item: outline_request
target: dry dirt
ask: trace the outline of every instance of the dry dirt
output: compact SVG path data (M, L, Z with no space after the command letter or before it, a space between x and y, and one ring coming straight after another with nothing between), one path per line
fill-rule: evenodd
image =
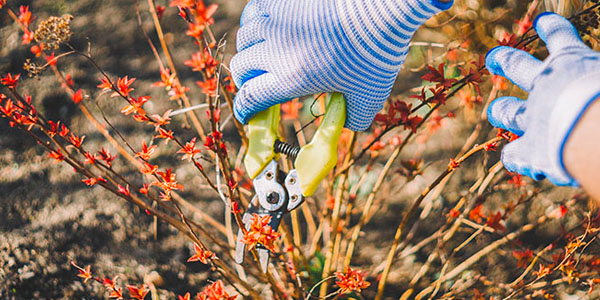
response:
M126 282L141 284L144 277L156 270L170 291L160 290L165 298L172 299L186 291L197 291L206 284L209 274L203 265L185 263L193 249L187 240L165 224L159 223L155 239L154 220L143 212L99 188L89 188L80 182L81 178L67 166L50 162L41 149L25 135L11 128L3 118L0 122L0 299L100 299L106 296L100 285L82 284L70 262L75 261L81 265L91 264L96 275L110 277L118 275ZM8 1L11 8L18 10L20 4L29 5L34 15L40 19L53 15L72 14L75 18L72 24L73 34L72 45L85 50L88 37L91 44L92 53L100 65L113 75L136 77L137 92L150 94L158 103L154 109L164 109L174 103L167 103L166 94L159 88L149 88L150 84L160 79L157 65L137 20L135 6L139 7L144 23L144 29L157 41L145 1L97 1L93 0L73 1ZM87 134L85 143L92 149L101 148L101 138L55 81L50 71L20 87L31 95L50 119L60 119L81 134ZM21 38L17 27L4 11L0 10L0 74L21 72L25 58L31 57L27 48L21 45ZM185 31L186 25L177 15L177 8L169 8L163 18L165 31L179 33L166 35L183 78L190 78L184 85L193 86L195 77L183 63L194 50L195 45L181 33ZM227 47L227 60L234 49L233 39L243 5L241 1L217 1L220 5L213 28L217 38L227 34L230 43ZM95 97L98 73L81 59L67 58L59 62L60 68L71 73L76 84ZM206 195L196 191L182 195L201 201L205 210L217 216L222 215L223 205L214 194ZM117 117L112 120L132 140L147 129ZM111 102L105 97L100 102L110 115L118 116L121 103ZM179 164L178 159L158 153L162 162ZM181 168L176 171L193 182L189 169ZM168 1L155 1L160 5L167 6ZM106 147L114 153L115 148Z

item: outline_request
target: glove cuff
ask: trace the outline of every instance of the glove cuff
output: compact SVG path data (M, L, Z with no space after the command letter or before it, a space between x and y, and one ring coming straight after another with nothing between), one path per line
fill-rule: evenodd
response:
M350 42L359 53L370 61L376 61L380 69L396 73L398 72L408 52L408 46L415 31L432 16L451 7L453 1L445 3L438 0L373 0L369 1L359 0L336 0L336 4L340 17L340 22Z
M568 185L577 186L578 184L574 178L569 174L565 166L563 158L565 145L572 131L587 109L600 95L600 72L595 72L576 79L564 89L552 111L550 117L550 125L548 128L549 146L550 154L557 159L551 159L552 164L552 168L571 181Z

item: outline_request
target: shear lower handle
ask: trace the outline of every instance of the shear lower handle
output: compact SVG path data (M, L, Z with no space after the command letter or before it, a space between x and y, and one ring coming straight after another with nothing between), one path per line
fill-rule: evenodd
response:
M252 180L253 179L258 176L262 171L275 157L273 146L278 136L278 127L280 116L280 105L275 105L266 110L259 112L248 122L248 135L249 143L247 152L244 161L245 167Z
M332 93L330 97L326 112L321 124L317 130L310 143L302 147L295 161L295 165L300 185L304 196L309 196L313 194L319 185L334 167L337 161L337 146L346 118L346 103L344 97L341 93Z

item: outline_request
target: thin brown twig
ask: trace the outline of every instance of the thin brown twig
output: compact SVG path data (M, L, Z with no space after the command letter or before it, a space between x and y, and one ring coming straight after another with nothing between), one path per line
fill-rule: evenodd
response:
M334 234L334 238L327 253L321 277L324 278L328 277L331 270L335 269L335 265L337 260L337 256L339 245L341 241L341 233L338 229L341 216L341 211L342 201L344 197L344 192L347 181L349 169L347 169L338 179L338 184L335 199L334 208L331 215L332 219L331 220L332 231ZM351 158L353 149L356 142L356 132L351 132L351 140L348 146L344 162L348 162ZM321 285L320 292L320 297L324 297L327 293L329 283L325 282Z
M167 45L165 41L163 31L156 10L155 5L153 0L148 0L148 8L151 14L160 43L169 66L173 76L180 82L173 60ZM201 140L204 140L206 136L199 120L194 111L188 111L187 114L190 118ZM183 101L185 107L187 108L191 106L190 101L184 92L181 98Z
M450 165L446 170L435 179L421 194L412 204L408 210L404 215L398 227L390 250L386 260L386 266L382 274L378 287L377 294L375 299L378 300L382 299L383 293L396 251L396 248L403 234L404 228L417 210L421 203L430 192L447 176L457 169ZM496 137L483 144L475 147L466 153L455 162L455 166L459 166L463 162L474 154L486 148L487 145L499 142L503 138Z
M503 245L513 240L519 236L524 233L532 230L539 225L545 223L548 219L547 217L543 216L537 219L534 223L527 224L518 229L495 241L490 244L471 256L467 259L462 262L440 279L444 281L451 279L458 275L475 263L480 259L498 248ZM423 290L418 294L416 295L415 299L421 299L425 296L430 293L434 290L434 286L430 284L430 286Z

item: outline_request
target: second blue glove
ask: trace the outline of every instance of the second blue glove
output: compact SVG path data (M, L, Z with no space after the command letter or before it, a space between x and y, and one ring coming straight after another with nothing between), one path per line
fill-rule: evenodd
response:
M550 54L543 62L521 50L507 47L498 47L491 50L486 57L487 68L494 74L504 76L529 93L528 100L523 100L513 97L502 97L492 102L488 108L488 119L493 125L510 131L522 137L505 146L502 152L502 161L507 169L539 180L547 178L556 185L577 185L576 181L569 175L563 161L563 151L569 135L588 106L600 96L600 53L593 51L583 43L574 26L561 16L551 13L543 13L534 21L534 27L540 37L546 44Z

